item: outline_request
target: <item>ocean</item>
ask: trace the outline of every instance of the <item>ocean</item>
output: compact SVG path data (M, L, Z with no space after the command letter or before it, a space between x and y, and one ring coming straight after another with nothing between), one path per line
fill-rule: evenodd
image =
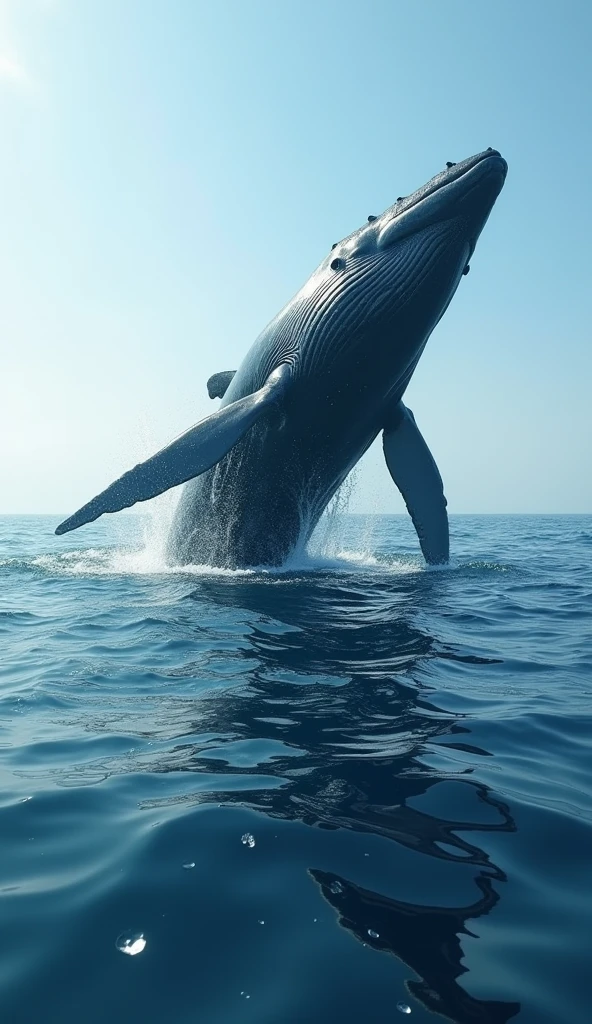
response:
M334 514L323 524L308 555L277 571L222 571L204 567L167 570L162 557L163 518L119 515L59 539L52 534L60 516L0 518L0 1019L3 1024L343 1024L404 1019L496 1024L590 1024L592 896L592 516L451 516L451 567L426 570L407 517Z

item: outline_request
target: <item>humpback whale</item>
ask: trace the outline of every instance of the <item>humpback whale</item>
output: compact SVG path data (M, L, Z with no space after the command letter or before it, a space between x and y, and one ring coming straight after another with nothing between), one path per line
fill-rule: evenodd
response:
M179 484L184 484L170 532L167 551L170 564L200 563L223 567L279 565L300 545L305 545L332 496L381 431L389 474L403 495L427 563L445 563L449 556L448 520L442 478L411 411L401 400L429 337L444 313L468 267L479 236L506 178L507 164L498 151L491 148L461 162L451 163L412 195L398 198L396 203L333 246L303 287L257 338L237 370L217 372L207 383L210 398L221 398L220 407L154 455L127 472L55 529L61 535L101 516L152 498Z

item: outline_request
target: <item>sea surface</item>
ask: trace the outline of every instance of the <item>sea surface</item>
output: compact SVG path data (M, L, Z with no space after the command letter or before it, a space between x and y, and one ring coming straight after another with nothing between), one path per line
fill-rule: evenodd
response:
M168 570L162 557L163 521L120 514L60 539L52 534L60 516L0 518L0 1021L4 1024L358 1024L404 1020L499 1024L591 1024L592 1011L592 516L451 516L452 565L443 570L426 570L406 517L333 515L323 524L309 554L280 571L220 571L203 566Z

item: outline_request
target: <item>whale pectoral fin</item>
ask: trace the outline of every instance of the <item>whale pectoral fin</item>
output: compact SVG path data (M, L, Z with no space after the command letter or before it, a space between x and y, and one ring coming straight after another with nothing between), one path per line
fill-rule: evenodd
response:
M210 399L218 398L222 398L225 394L236 372L237 371L222 371L211 376L207 382L207 388Z
M449 526L442 480L434 459L425 441L417 427L412 412L400 402L395 410L391 422L383 431L383 445L386 462L392 478L402 494L416 530L423 555L428 563L439 564L447 562L449 557Z
M222 459L269 408L280 400L290 379L291 369L287 364L283 364L271 374L262 388L256 392L224 407L199 422L149 459L135 466L57 527L56 534L63 534L95 520L105 512L114 512L154 497L205 472Z

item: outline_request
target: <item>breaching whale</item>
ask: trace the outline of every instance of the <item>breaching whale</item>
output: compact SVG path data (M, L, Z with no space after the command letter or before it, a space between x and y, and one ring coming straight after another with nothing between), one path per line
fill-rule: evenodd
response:
M237 371L218 372L208 382L209 397L222 399L220 408L144 462L132 468L55 529L58 535L185 483L168 538L168 559L171 564L201 563L228 568L282 564L298 545L305 545L332 496L381 430L386 463L412 518L427 563L446 563L449 555L448 519L442 481L433 457L402 397L430 334L443 315L469 265L477 240L506 178L507 164L496 150L490 149L458 163L452 163L410 196L401 199L333 247L303 287L256 339Z

